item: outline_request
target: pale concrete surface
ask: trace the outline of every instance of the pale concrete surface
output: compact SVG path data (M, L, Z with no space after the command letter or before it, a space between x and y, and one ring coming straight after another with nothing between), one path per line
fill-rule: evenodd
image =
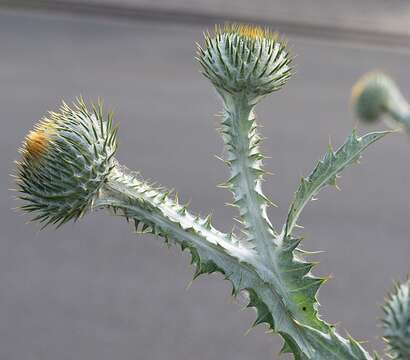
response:
M247 0L151 0L64 0L65 2L78 3L135 7L146 7L152 9L214 14L254 18L270 22L277 20L328 26L335 26L349 29L353 28L365 30L380 30L390 33L410 34L408 23L410 14L410 3L406 0L342 0L255 0L251 1Z
M260 327L243 337L254 317L252 310L241 312L239 306L231 303L229 286L217 276L202 277L186 292L192 273L187 256L176 249L169 250L151 236L134 236L123 221L98 212L75 224L69 224L60 230L37 232L35 225L23 225L27 219L9 210L16 205L9 190L13 185L9 176L20 144L26 133L47 109L56 109L61 99L71 100L81 93L88 99L104 98L107 107L115 110L120 127L119 160L150 178L177 189L185 200L191 199L193 210L206 213L213 209L216 225L229 230L234 212L223 206L231 195L214 186L228 176L223 164L212 156L221 152L222 144L215 129L219 121L214 116L220 109L220 103L210 85L200 75L194 60L195 42L201 40L203 28L155 23L124 23L99 19L2 11L0 15L0 105L2 118L0 136L0 360L149 360L172 359L219 360L276 359L280 344ZM323 262L318 270L322 274L332 273L334 277L320 292L323 316L361 340L367 339L377 350L382 348L376 318L382 315L379 306L393 279L403 278L409 270L410 197L409 142L404 136L394 135L368 150L361 165L347 170L340 182L342 192L326 189L317 202L308 206L302 218L306 249L326 251L318 257ZM273 222L281 225L300 176L307 174L325 151L329 137L336 146L348 135L353 124L348 105L350 87L359 75L372 68L381 68L399 79L405 94L410 95L409 54L361 47L343 47L321 42L289 38L295 55L296 74L284 90L265 100L257 110L267 139L262 147L272 158L266 164L276 175L267 179L264 189L280 207L271 211Z

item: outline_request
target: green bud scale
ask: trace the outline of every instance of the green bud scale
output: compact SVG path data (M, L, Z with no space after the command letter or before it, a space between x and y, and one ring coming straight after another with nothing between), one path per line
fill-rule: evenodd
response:
M102 185L113 166L112 159L116 149L116 128L112 128L112 114L104 121L101 105L95 106L91 112L80 98L77 103L70 107L63 102L59 113L52 112L35 126L34 130L28 134L21 149L22 158L17 164L17 184L21 193L20 198L24 200L23 210L35 213L35 220L42 222L45 226L49 224L61 225L71 219L77 219L91 206Z

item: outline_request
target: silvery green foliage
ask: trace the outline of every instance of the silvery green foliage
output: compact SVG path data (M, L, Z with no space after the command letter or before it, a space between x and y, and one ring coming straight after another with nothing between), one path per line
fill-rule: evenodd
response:
M233 193L233 206L237 206L242 224L241 235L221 232L212 225L210 216L202 217L193 214L168 191L147 182L138 174L127 169L112 157L115 151L115 132L110 119L104 120L101 107L91 112L82 103L72 108L64 105L60 113L52 116L57 120L42 122L28 137L23 147L23 159L18 168L18 183L25 203L22 207L25 211L34 212L37 220L59 224L83 214L88 208L105 208L131 222L136 231L155 234L190 251L196 270L195 276L205 273L220 272L231 282L234 296L245 290L249 295L249 306L256 310L255 325L263 323L284 339L283 353L292 353L297 360L372 360L372 356L354 339L341 337L334 327L323 321L318 314L317 291L326 279L315 276L311 271L315 264L309 261L309 253L299 248L301 240L293 231L303 208L325 186L335 184L336 177L349 165L355 163L367 147L384 136L388 132L378 132L359 137L354 131L337 151L329 149L310 175L303 179L290 207L288 218L280 231L274 228L266 211L271 202L262 192L262 183L265 173L254 109L260 99L283 86L290 74L289 64L291 60L284 44L267 30L245 26L229 26L217 29L214 35L207 35L204 47L198 49L198 58L204 74L212 81L223 101L221 132L226 148L226 163L230 169L230 177L224 185Z
M383 308L385 315L383 320L384 330L384 337L388 344L390 354L392 359L397 359L401 360L410 359L410 280L408 279L405 283L396 286L395 291L390 296Z

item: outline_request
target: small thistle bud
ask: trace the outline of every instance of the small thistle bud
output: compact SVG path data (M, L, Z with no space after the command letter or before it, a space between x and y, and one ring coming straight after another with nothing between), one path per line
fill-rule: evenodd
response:
M403 360L410 359L410 280L409 280L401 285L398 285L395 291L387 301L383 309L385 313L383 321L384 329L384 337L388 344L389 348L388 349L392 359Z
M222 94L226 93L233 94L244 92L251 97L261 97L281 88L285 83L291 74L290 64L292 60L286 48L285 44L279 37L277 33L273 33L268 29L246 25L238 25L234 24L221 27L216 27L213 35L206 34L204 48L198 45L198 60L202 67L204 74Z
M399 90L393 80L384 74L377 72L372 72L364 75L353 87L351 97L353 106L358 118L364 122L370 123L375 122L385 113L388 113L395 118L403 108L407 106Z
M46 225L51 224L61 225L71 219L77 219L91 206L102 185L113 166L113 158L116 148L116 129L112 125L112 113L107 120L103 120L103 114L101 105L94 107L91 113L81 98L71 107L64 103L61 107L59 113L50 112L48 117L43 118L27 136L20 151L21 159L17 164L17 183L20 193L20 198L26 202L21 208L25 211L35 213L34 219Z

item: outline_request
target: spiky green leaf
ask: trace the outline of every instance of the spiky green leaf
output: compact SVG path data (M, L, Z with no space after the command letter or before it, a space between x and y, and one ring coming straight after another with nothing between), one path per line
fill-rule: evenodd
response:
M302 178L299 188L297 190L289 211L284 229L285 236L291 234L295 226L302 211L308 202L322 189L328 185L335 185L337 177L346 167L358 161L363 151L371 144L385 136L389 131L370 133L362 137L358 137L355 129L345 142L336 152L330 148L321 161L317 165L311 174L306 178Z

